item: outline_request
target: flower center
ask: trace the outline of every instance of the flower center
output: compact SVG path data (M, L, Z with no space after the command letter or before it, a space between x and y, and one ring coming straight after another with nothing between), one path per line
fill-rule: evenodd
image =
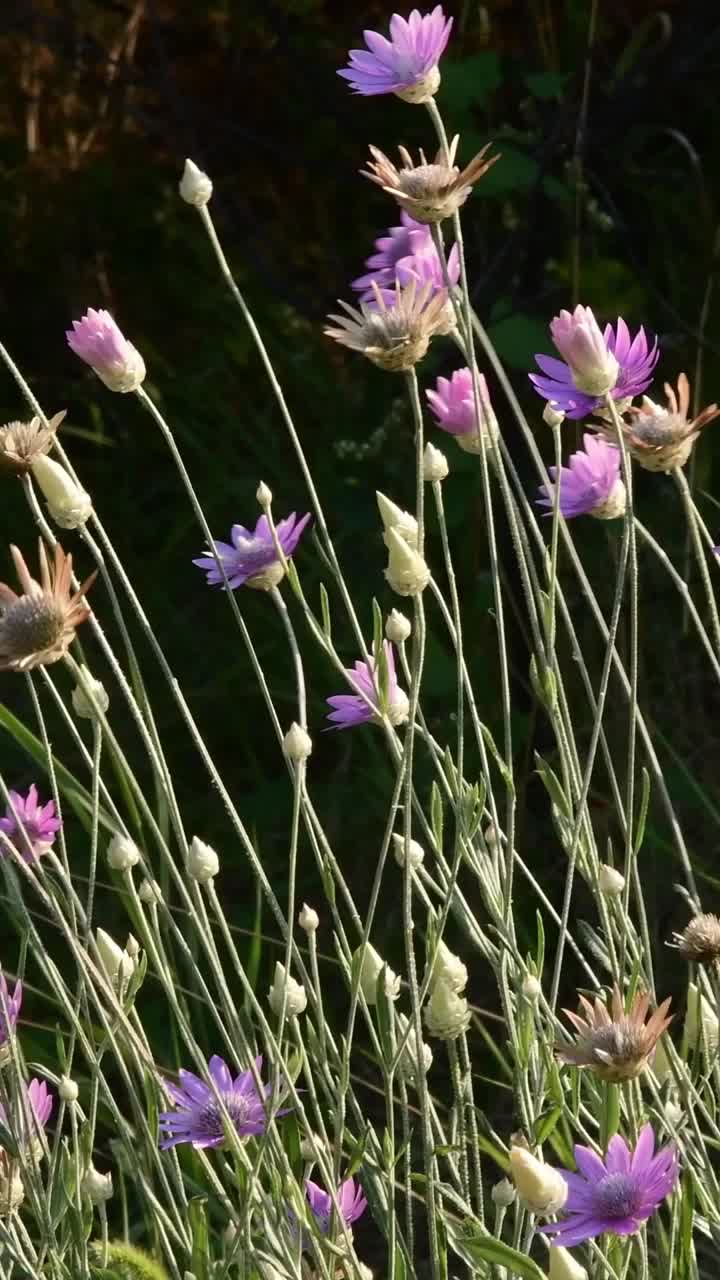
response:
M595 1188L595 1209L600 1216L611 1219L634 1217L640 1208L642 1197L641 1189L635 1177L628 1173L614 1173L606 1176Z
M227 1091L220 1094L225 1108L230 1119L238 1134L242 1133L243 1125L248 1121L252 1106L252 1099L248 1098L233 1091ZM225 1131L223 1120L223 1114L217 1102L212 1098L203 1108L198 1118L198 1127L209 1137L215 1138L224 1136Z
M65 620L65 613L56 602L44 595L25 595L10 605L0 618L0 647L13 655L27 655L41 652L52 647L62 636Z

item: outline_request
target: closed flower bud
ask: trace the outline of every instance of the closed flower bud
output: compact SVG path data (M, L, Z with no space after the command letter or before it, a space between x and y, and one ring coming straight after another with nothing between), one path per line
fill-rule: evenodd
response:
M505 1178L492 1185L491 1194L491 1199L496 1207L502 1209L506 1209L514 1203L517 1194L514 1186L509 1179Z
M426 1074L432 1064L433 1056L431 1048L424 1041L420 1041L420 1054L417 1050L417 1039L414 1028L408 1032L408 1018L402 1014L398 1014L398 1026L397 1030L398 1040L403 1039L407 1032L407 1038L398 1063L398 1070L402 1078L411 1085L416 1085L419 1077L419 1073Z
M200 208L207 204L213 193L213 184L209 177L190 159L186 159L183 173L179 186L179 192L183 200L194 207Z
M71 695L72 703L75 714L80 718L96 721L98 717L98 711L105 715L109 706L109 697L101 682L93 678L88 668L84 664L79 668L82 678L74 688Z
M149 905L159 903L162 899L162 893L157 880L147 879L141 883L139 890L139 896L142 902Z
M98 928L96 932L97 946L101 965L112 984L116 986L125 985L130 981L137 967L137 957L131 955L127 949L122 949L105 930Z
M65 468L52 459L44 455L39 455L31 465L32 473L46 500L51 518L62 528L73 529L84 525L92 512L92 501L89 495L77 485Z
M144 361L140 353L125 337L110 314L104 310L97 311L90 308L80 321L73 321L72 329L65 332L69 346L82 360L90 366L107 388L114 392L125 393L135 392L141 386L146 374Z
M390 641L398 646L404 643L410 636L412 632L412 625L408 618L397 609L393 609L388 616L385 626L385 634Z
M536 1003L539 999L542 992L542 987L540 982L536 976L528 974L523 981L521 990L523 995L528 1002L532 1003Z
M572 313L564 310L552 322L550 327L553 340L560 353L570 368L575 388L592 397L603 396L615 387L619 372L618 361L609 349L605 338L590 308L578 305Z
M368 1005L375 1005L377 1000L377 982L384 968L384 988L386 997L392 1001L396 1000L400 994L401 980L385 963L377 951L368 943L365 948L359 948L355 955L362 953L362 959L360 975L360 986Z
M418 528L417 521L412 514L402 509L386 497L381 492L376 492L377 503L385 531L383 539L388 547L390 546L387 534L394 529L406 543L413 548L417 548L418 540Z
M283 748L287 758L296 763L300 763L306 760L312 752L313 746L311 736L298 723L294 722L283 739Z
M676 1128L681 1124L685 1117L686 1113L683 1107L678 1104L678 1102L672 1099L668 1099L665 1104L663 1110L664 1117L669 1126Z
M562 1209L568 1194L568 1187L560 1172L540 1161L523 1147L513 1146L510 1152L510 1160L511 1172L516 1189L527 1208L534 1213L551 1214L558 1212Z
M272 492L269 487L265 483L261 481L256 491L256 499L259 505L263 510L267 510L271 506L273 498Z
M131 934L129 934L126 944L126 950L131 959L137 959L140 953L140 945L135 937Z
M575 1259L567 1249L561 1246L550 1245L549 1254L549 1269L548 1274L549 1280L588 1280L587 1270Z
M121 834L115 834L111 841L107 851L107 860L110 868L123 872L129 870L139 862L140 858L139 850L133 841L128 837Z
M290 976L280 962L276 962L273 984L269 991L268 996L270 1007L275 1014L280 1016L284 1002L287 1016L297 1016L307 1008L307 998L304 987Z
M112 1175L108 1173L103 1175L91 1164L82 1181L82 1191L91 1201L95 1205L103 1203L110 1199L113 1193Z
M483 833L483 837L489 850L493 851L500 846L501 840L496 826L494 822L490 822L485 829Z
M696 1047L701 1041L706 1052L710 1055L714 1054L717 1050L720 1037L720 1027L717 1016L713 1007L710 1003L701 993L696 985L691 983L688 987L687 1008L684 1029L684 1033L692 1047Z
M62 1101L70 1104L76 1102L79 1094L78 1084L65 1074L60 1077L58 1093Z
M187 869L189 877L199 883L206 883L210 881L219 873L219 857L213 848L195 836L192 840L188 850Z
M467 984L468 974L467 968L460 958L450 951L446 944L441 940L438 945L435 957L432 980L433 984L439 981L445 982L453 992L458 994L462 992Z
M542 416L545 423L552 428L562 425L565 418L565 413L556 407L557 402L551 400L546 402Z
M429 1034L442 1040L451 1041L460 1036L469 1026L471 1015L465 998L457 994L445 980L441 979L433 982L430 998L423 1012L424 1022Z
M412 869L417 869L422 863L424 859L424 851L421 845L416 841L412 839L409 842L409 863ZM406 848L404 835L394 834L392 838L394 850L394 857L399 866L404 867L405 863L405 856Z
M449 469L446 457L442 452L430 443L428 443L423 454L423 477L426 482L430 483L444 480L449 475Z
M430 571L422 556L408 544L395 528L391 528L384 536L389 553L389 563L384 575L392 589L402 596L413 596L421 593L427 587L431 576Z
M624 876L614 868L606 864L601 864L598 877L598 886L600 891L604 896L611 897L618 897L622 895L625 884Z
M298 925L308 934L315 933L319 926L319 918L318 913L313 909L304 903L298 917Z

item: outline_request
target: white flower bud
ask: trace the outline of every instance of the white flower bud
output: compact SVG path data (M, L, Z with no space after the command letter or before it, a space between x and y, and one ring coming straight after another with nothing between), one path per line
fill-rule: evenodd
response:
M263 510L267 510L272 504L273 497L272 492L269 487L265 483L261 481L256 491L256 499L259 505Z
M432 1065L433 1057L432 1049L424 1041L420 1041L420 1055L417 1050L417 1037L413 1027L409 1033L398 1063L398 1070L402 1078L411 1085L415 1085L419 1077L419 1071L425 1075ZM408 1030L409 1019L400 1012L397 1016L398 1021L397 1036L399 1041L403 1039Z
M109 697L101 682L93 678L88 668L83 664L80 668L82 680L74 688L71 695L73 708L77 717L93 721L98 719L93 701L101 713L106 715L109 705Z
M467 968L460 958L451 951L441 939L437 947L433 969L432 981L433 985L439 981L443 982L456 994L461 994L467 984L468 974Z
M548 1274L549 1280L588 1280L587 1270L575 1259L567 1249L561 1246L551 1245L549 1251L549 1269Z
M183 173L179 186L179 192L183 200L194 207L200 208L207 204L213 193L213 184L209 177L190 159L186 159Z
M412 624L408 618L396 609L392 609L386 621L385 628L385 633L388 639L393 643L400 645L407 641L412 632Z
M413 596L419 594L427 587L431 576L429 568L421 555L409 545L395 528L390 528L384 537L389 553L389 563L384 575L392 589L402 596Z
M625 881L624 876L614 868L606 864L601 864L598 877L598 888L603 895L609 897L618 897L622 895L624 889Z
M194 836L189 847L187 862L187 870L189 877L199 883L206 883L212 880L219 872L219 857L215 850L196 836Z
M449 475L449 468L445 455L429 442L425 448L423 456L423 477L426 482L431 483L437 481L443 481Z
M136 938L131 934L129 933L126 944L126 950L131 959L137 959L141 950L140 945Z
M683 1107L678 1104L678 1102L672 1099L668 1099L665 1104L663 1110L664 1117L669 1126L676 1129L679 1127L685 1118L686 1112Z
M92 501L89 495L77 485L67 470L54 460L44 455L39 455L31 464L32 473L46 500L50 516L62 528L73 529L85 524L92 511Z
M562 425L566 415L563 411L556 408L557 402L551 400L546 402L542 416L545 423L552 428Z
M523 981L521 990L523 995L528 1002L532 1003L536 1003L539 999L542 992L542 987L540 982L536 976L528 974Z
M157 880L147 879L140 884L139 893L140 900L146 904L159 903L162 899L162 892Z
M140 861L140 851L132 840L128 837L117 832L112 838L107 851L107 862L112 869L124 872L130 869Z
M376 495L377 502L384 529L383 539L389 547L388 535L392 529L403 539L405 543L413 548L417 548L418 540L418 522L412 514L402 509L378 491Z
M96 932L96 941L101 965L113 985L127 984L132 977L137 967L137 957L130 954L127 949L122 949L105 930L98 928Z
M70 1104L76 1102L79 1095L79 1090L76 1082L66 1075L60 1077L58 1092L62 1101Z
M271 1009L276 1015L280 1016L284 1001L287 1016L296 1016L304 1012L307 1006L307 998L304 986L291 977L280 962L276 962L273 984L268 993L268 998Z
M298 916L298 925L308 934L315 933L319 926L319 918L318 913L304 902L302 908Z
M95 1205L103 1203L110 1199L113 1193L112 1175L108 1173L103 1175L91 1164L82 1180L81 1188L83 1192L91 1201Z
M223 1235L226 1247L230 1248L233 1244L239 1233L239 1230L235 1224L231 1220L226 1226Z
M558 1170L543 1163L523 1147L513 1146L510 1151L510 1159L511 1173L517 1190L527 1208L536 1214L553 1214L562 1209L568 1194L568 1186Z
M412 838L409 842L409 862L412 869L417 869L422 863L424 859L424 851L421 845ZM397 834L393 834L392 838L394 849L394 856L397 863L400 867L404 867L405 863L405 839L403 835Z
M368 943L364 949L361 967L360 976L360 986L368 1005L375 1005L377 1000L377 983L383 968L385 972L384 987L386 997L391 1001L396 1000L400 993L401 983L400 979L385 963L377 951ZM355 956L363 952L361 947L356 951Z
M423 1012L424 1021L429 1034L439 1039L449 1041L455 1039L468 1029L471 1017L466 999L456 993L444 979L433 981L430 998Z
M300 763L306 760L312 752L313 746L312 739L305 729L294 721L283 739L283 748L287 757L295 763Z
M720 1037L720 1026L715 1012L711 1004L700 992L695 984L690 983L688 989L687 1006L684 1029L684 1034L692 1047L696 1046L701 1039L706 1052L711 1055L717 1050Z
M505 1209L511 1206L514 1202L516 1198L516 1190L513 1184L508 1178L504 1178L493 1185L491 1192L491 1198L496 1207Z
M483 837L487 846L488 850L493 851L501 845L501 838L494 822L490 822L485 829L483 833Z

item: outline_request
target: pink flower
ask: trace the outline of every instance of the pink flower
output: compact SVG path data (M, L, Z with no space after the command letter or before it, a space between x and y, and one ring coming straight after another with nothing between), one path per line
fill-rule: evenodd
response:
M66 331L67 341L74 353L87 363L110 390L126 393L137 390L144 380L146 371L143 359L137 350L124 336L108 311L89 309L79 322L74 320L72 330Z
M62 826L62 822L56 815L55 803L51 800L43 806L39 804L37 788L32 784L26 796L11 790L5 816L0 821L0 856L7 855L7 842L13 845L26 862L30 863L49 851L54 842L55 836Z
M339 71L339 75L348 80L355 93L365 96L393 93L410 103L426 103L436 92L440 84L439 61L448 41L453 19L446 19L441 6L437 5L430 14L421 15L417 9L412 10L407 20L395 13L390 20L390 40L375 32L367 30L363 33L367 50L350 50L349 66Z
M327 716L335 729L344 729L370 721L380 722L382 715L380 701L378 664L373 660L368 663L357 660L353 669L346 669L345 673L351 686L363 693L335 695L325 699L334 710ZM392 644L385 640L384 649L388 675L387 705L384 709L393 725L400 725L408 719L409 705L407 696L397 682Z

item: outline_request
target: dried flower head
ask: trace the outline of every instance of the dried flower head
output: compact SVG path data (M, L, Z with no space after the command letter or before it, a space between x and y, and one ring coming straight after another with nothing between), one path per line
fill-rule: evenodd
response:
M668 407L659 406L647 397L643 397L641 407L631 406L625 410L630 421L623 431L629 452L643 469L666 472L685 465L695 442L703 428L720 415L720 410L716 404L709 405L696 418L688 420L690 401L690 385L685 373L678 376L677 391L668 383L664 384ZM603 427L605 434L613 428Z
M403 166L399 170L386 155L376 147L369 147L374 160L363 174L395 198L398 204L418 222L428 224L438 223L454 214L465 202L471 193L473 185L486 173L500 156L485 158L491 144L487 144L461 172L454 162L459 138L457 134L452 141L448 155L441 149L432 163L428 163L424 152L420 149L420 163L416 166L406 148L398 147Z
M432 336L445 328L445 309L448 299L446 290L434 291L430 281L420 288L414 277L404 288L397 284L393 296L394 304L390 306L374 281L372 286L374 303L361 302L359 309L340 301L347 315L330 315L339 327L327 327L324 333L342 345L360 352L384 371L407 372L425 356Z
M75 593L71 592L72 560L56 543L53 562L49 563L44 544L39 541L40 584L32 578L22 555L16 546L10 548L23 594L18 595L6 584L0 582L0 670L27 671L41 665L50 665L65 656L75 636L75 629L89 618L91 610L83 598L95 579L96 573L91 574Z
M673 938L678 950L687 960L704 965L716 964L720 958L720 919L716 914L702 913L693 917L684 930L680 933L674 933Z
M657 1042L672 1020L666 1015L671 1002L667 997L646 1022L650 1001L649 993L637 993L629 1011L625 1012L620 991L615 985L612 995L610 1008L599 998L592 1004L582 996L578 997L584 1017L566 1010L564 1011L579 1034L572 1044L556 1044L556 1052L561 1061L581 1067L589 1067L601 1078L608 1081L619 1081L635 1078L647 1067L653 1055Z
M0 427L0 465L20 474L28 472L37 458L48 453L53 443L56 431L65 417L65 411L61 411L44 424L40 417L35 417L28 423L14 421Z

